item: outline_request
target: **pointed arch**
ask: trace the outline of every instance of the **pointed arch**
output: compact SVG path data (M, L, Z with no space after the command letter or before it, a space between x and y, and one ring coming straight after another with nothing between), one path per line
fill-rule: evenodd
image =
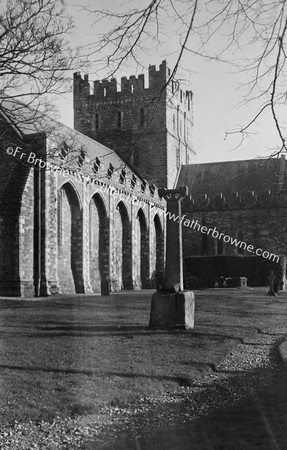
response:
M164 278L163 269L164 260L163 262L164 250L163 230L162 227L161 222L158 215L156 214L153 220L153 235L152 258L152 264L153 264L151 272L152 276L152 287L157 288L163 285L163 276Z
M70 192L74 193L72 195L76 196L77 202L78 202L78 206L81 210L82 208L82 202L81 197L77 188L76 184L71 180L66 180L68 181L63 181L59 186L59 190L62 189L65 185L65 188L70 189Z
M123 201L119 201L116 207L114 224L115 228L114 233L115 239L114 246L115 244L114 266L115 278L116 289L131 289L132 285L132 260L131 237L131 226L129 217L127 209Z
M147 222L143 210L140 208L137 213L136 234L136 240L137 250L136 254L137 262L136 266L137 270L137 274L138 286L141 288L150 288L149 269L149 250L148 231Z
M84 292L83 283L83 258L82 235L82 210L79 196L77 191L70 182L66 182L60 187L58 195L58 259L59 263L58 268L58 272L60 283L62 293L80 293Z
M103 199L98 192L91 197L89 205L89 240L90 280L93 292L100 292L102 283L107 281L109 274L109 229L107 211Z

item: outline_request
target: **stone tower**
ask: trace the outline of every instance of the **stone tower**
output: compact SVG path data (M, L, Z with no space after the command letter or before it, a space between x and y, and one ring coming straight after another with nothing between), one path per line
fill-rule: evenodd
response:
M170 72L164 60L157 71L155 66L150 65L148 72L148 87L145 87L144 75L122 77L119 87L115 78L110 80L94 81L93 93L90 92L90 83L87 75L82 78L80 73L74 73L74 128L101 143L117 151L126 162L130 163L143 178L159 187L174 188L181 165L191 163L195 155L192 141L193 121L192 94L190 90L183 91L178 82L172 81L167 85Z

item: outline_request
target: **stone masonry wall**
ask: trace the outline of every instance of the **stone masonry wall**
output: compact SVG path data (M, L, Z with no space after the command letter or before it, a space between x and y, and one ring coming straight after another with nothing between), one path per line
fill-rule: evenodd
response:
M172 83L168 88L164 88L170 74L164 60L157 71L154 65L149 67L149 87L145 88L144 75L126 77L122 77L119 91L116 79L95 81L93 94L90 94L90 84L87 76L82 79L79 73L74 73L74 128L115 150L127 161L131 163L140 174L144 178L160 187L173 188L180 164L192 161L194 154L192 147L192 129L193 125L192 108L192 95L190 91L183 92L178 83Z
M247 205L247 204L236 207L234 204L227 207L222 206L217 208L210 206L199 212L195 206L193 212L185 211L186 219L207 227L207 229L212 228L219 232L244 242L248 245L252 245L254 248L253 252L248 252L244 245L242 247L233 245L229 242L223 242L222 236L220 240L198 230L199 226L195 228L191 229L188 222L183 227L183 240L184 258L188 259L194 257L208 257L217 256L222 258L226 257L237 257L242 258L247 257L248 260L254 258L252 273L258 273L252 283L264 283L267 281L259 279L261 273L268 271L262 271L261 267L277 267L277 273L281 272L281 267L282 259L286 254L287 230L287 201L287 193L283 190L280 194L269 199L265 199L265 204L258 202L254 199L253 204ZM255 250L259 248L271 254L270 260L266 252L267 258L256 256ZM276 257L271 255L279 255L280 261ZM245 274L237 274L237 276L242 276ZM234 259L235 263L239 267L238 263ZM209 278L212 278L212 274L209 274ZM203 276L207 277L206 272Z
M80 174L83 169L77 165L78 158L74 158L74 166L64 170L52 171L45 169L40 170L34 162L27 164L7 152L11 136L6 142L2 138L0 181L0 295L11 296L43 296L47 295L100 292L102 287L109 285L112 291L123 289L136 289L155 286L155 279L162 279L164 268L164 256L159 249L164 249L164 217L151 208L152 203L161 210L165 205L158 195L156 187L143 183L141 179L131 173L125 182L122 178L122 171L102 174L98 179L94 172L94 163L89 164L88 157L85 169L85 181ZM42 140L32 147L26 142L16 142L22 147L45 160L47 148L43 154L43 145L49 145ZM53 157L53 164L65 165L65 161L58 157ZM163 232L156 235L155 221ZM152 245L156 241L157 251L153 250ZM79 155L83 149L79 146ZM12 136L15 143L17 137Z
M138 289L155 285L154 279L163 279L164 259L162 252L164 248L164 225L163 216L159 217L150 207L150 201L162 208L162 203L156 193L151 197L148 186L144 194L139 179L132 191L121 184L117 172L108 179L101 179L94 183L83 183L74 177L74 171L67 171L67 174L45 172L47 177L54 179L49 184L49 200L54 205L49 211L46 221L50 224L46 242L47 260L46 272L48 295L53 293L100 292L102 283L109 283L112 291L123 289ZM73 268L72 248L73 216L76 217L78 233L74 238L78 256L76 260L78 264L76 272ZM161 232L157 237L157 252L152 249L151 243L156 241L156 229L154 225L155 216ZM111 189L118 189L116 195L111 193ZM78 279L79 287L76 286L76 276ZM131 198L135 198L135 202L131 202ZM82 262L80 257L82 252Z
M19 296L34 295L33 274L33 239L34 217L34 206L33 201L34 179L33 168L20 164L14 157L7 154L6 149L9 148L11 153L15 152L16 148L23 148L23 142L21 137L17 135L11 127L5 127L0 121L0 132L1 140L0 144L1 154L0 187L0 292L4 295L14 295Z

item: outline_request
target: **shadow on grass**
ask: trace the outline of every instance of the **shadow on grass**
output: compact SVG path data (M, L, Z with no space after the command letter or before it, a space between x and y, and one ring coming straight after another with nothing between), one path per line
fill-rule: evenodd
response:
M187 335L200 338L203 337L221 340L233 340L239 343L245 343L242 337L229 334L210 332L198 332L194 330L185 330L180 327L175 329L165 330L157 330L151 329L145 326L118 326L103 326L67 324L68 325L52 326L37 326L29 331L23 330L13 333L23 336L42 338L53 337L58 337L71 335L82 336L91 336L89 335L98 336L108 335L113 336L120 336L132 339L136 336L146 336L157 335L161 336L166 335ZM39 331L39 333L35 332L34 329Z
M101 378L105 376L113 377L128 378L134 379L141 378L163 381L170 381L181 384L181 381L184 380L185 385L191 385L191 381L186 377L175 376L161 375L146 374L140 373L134 373L111 371L106 371L100 372L93 370L67 369L50 368L36 367L30 367L11 365L0 365L0 370L8 370L30 372L45 372L49 373L72 374L76 374L97 377ZM191 361L185 364L191 367L197 367L208 368L214 372L214 365L209 363L199 362L195 361Z

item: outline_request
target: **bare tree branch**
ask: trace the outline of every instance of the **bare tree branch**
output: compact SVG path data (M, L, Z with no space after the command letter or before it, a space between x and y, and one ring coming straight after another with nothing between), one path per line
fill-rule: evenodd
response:
M136 1L132 3L126 1L121 4L121 9L116 5L110 10L99 11L92 4L85 10L95 15L95 23L101 22L107 24L108 28L95 45L89 45L88 49L92 57L91 61L99 72L103 68L112 75L132 59L139 65L144 67L143 59L147 48L157 45L159 49L171 36L178 35L177 56L172 69L169 82L175 77L185 50L192 54L213 60L228 62L238 71L244 72L249 79L244 86L248 89L244 102L262 99L260 110L247 123L242 125L236 132L242 135L247 134L261 114L268 112L273 122L281 143L279 151L286 150L285 131L278 115L278 105L286 104L286 81L285 76L286 48L286 0L222 0L218 1L206 0L199 2L195 0L150 0L140 3ZM226 136L235 132L227 132Z
M73 28L73 24L70 18L65 16L65 12L58 0L3 0L0 18L0 108L5 112L17 123L34 123L37 118L54 110L50 95L62 94L70 90L70 76L69 71L76 68L76 53L71 50L67 41L67 36ZM26 106L25 114L21 116L22 110Z

